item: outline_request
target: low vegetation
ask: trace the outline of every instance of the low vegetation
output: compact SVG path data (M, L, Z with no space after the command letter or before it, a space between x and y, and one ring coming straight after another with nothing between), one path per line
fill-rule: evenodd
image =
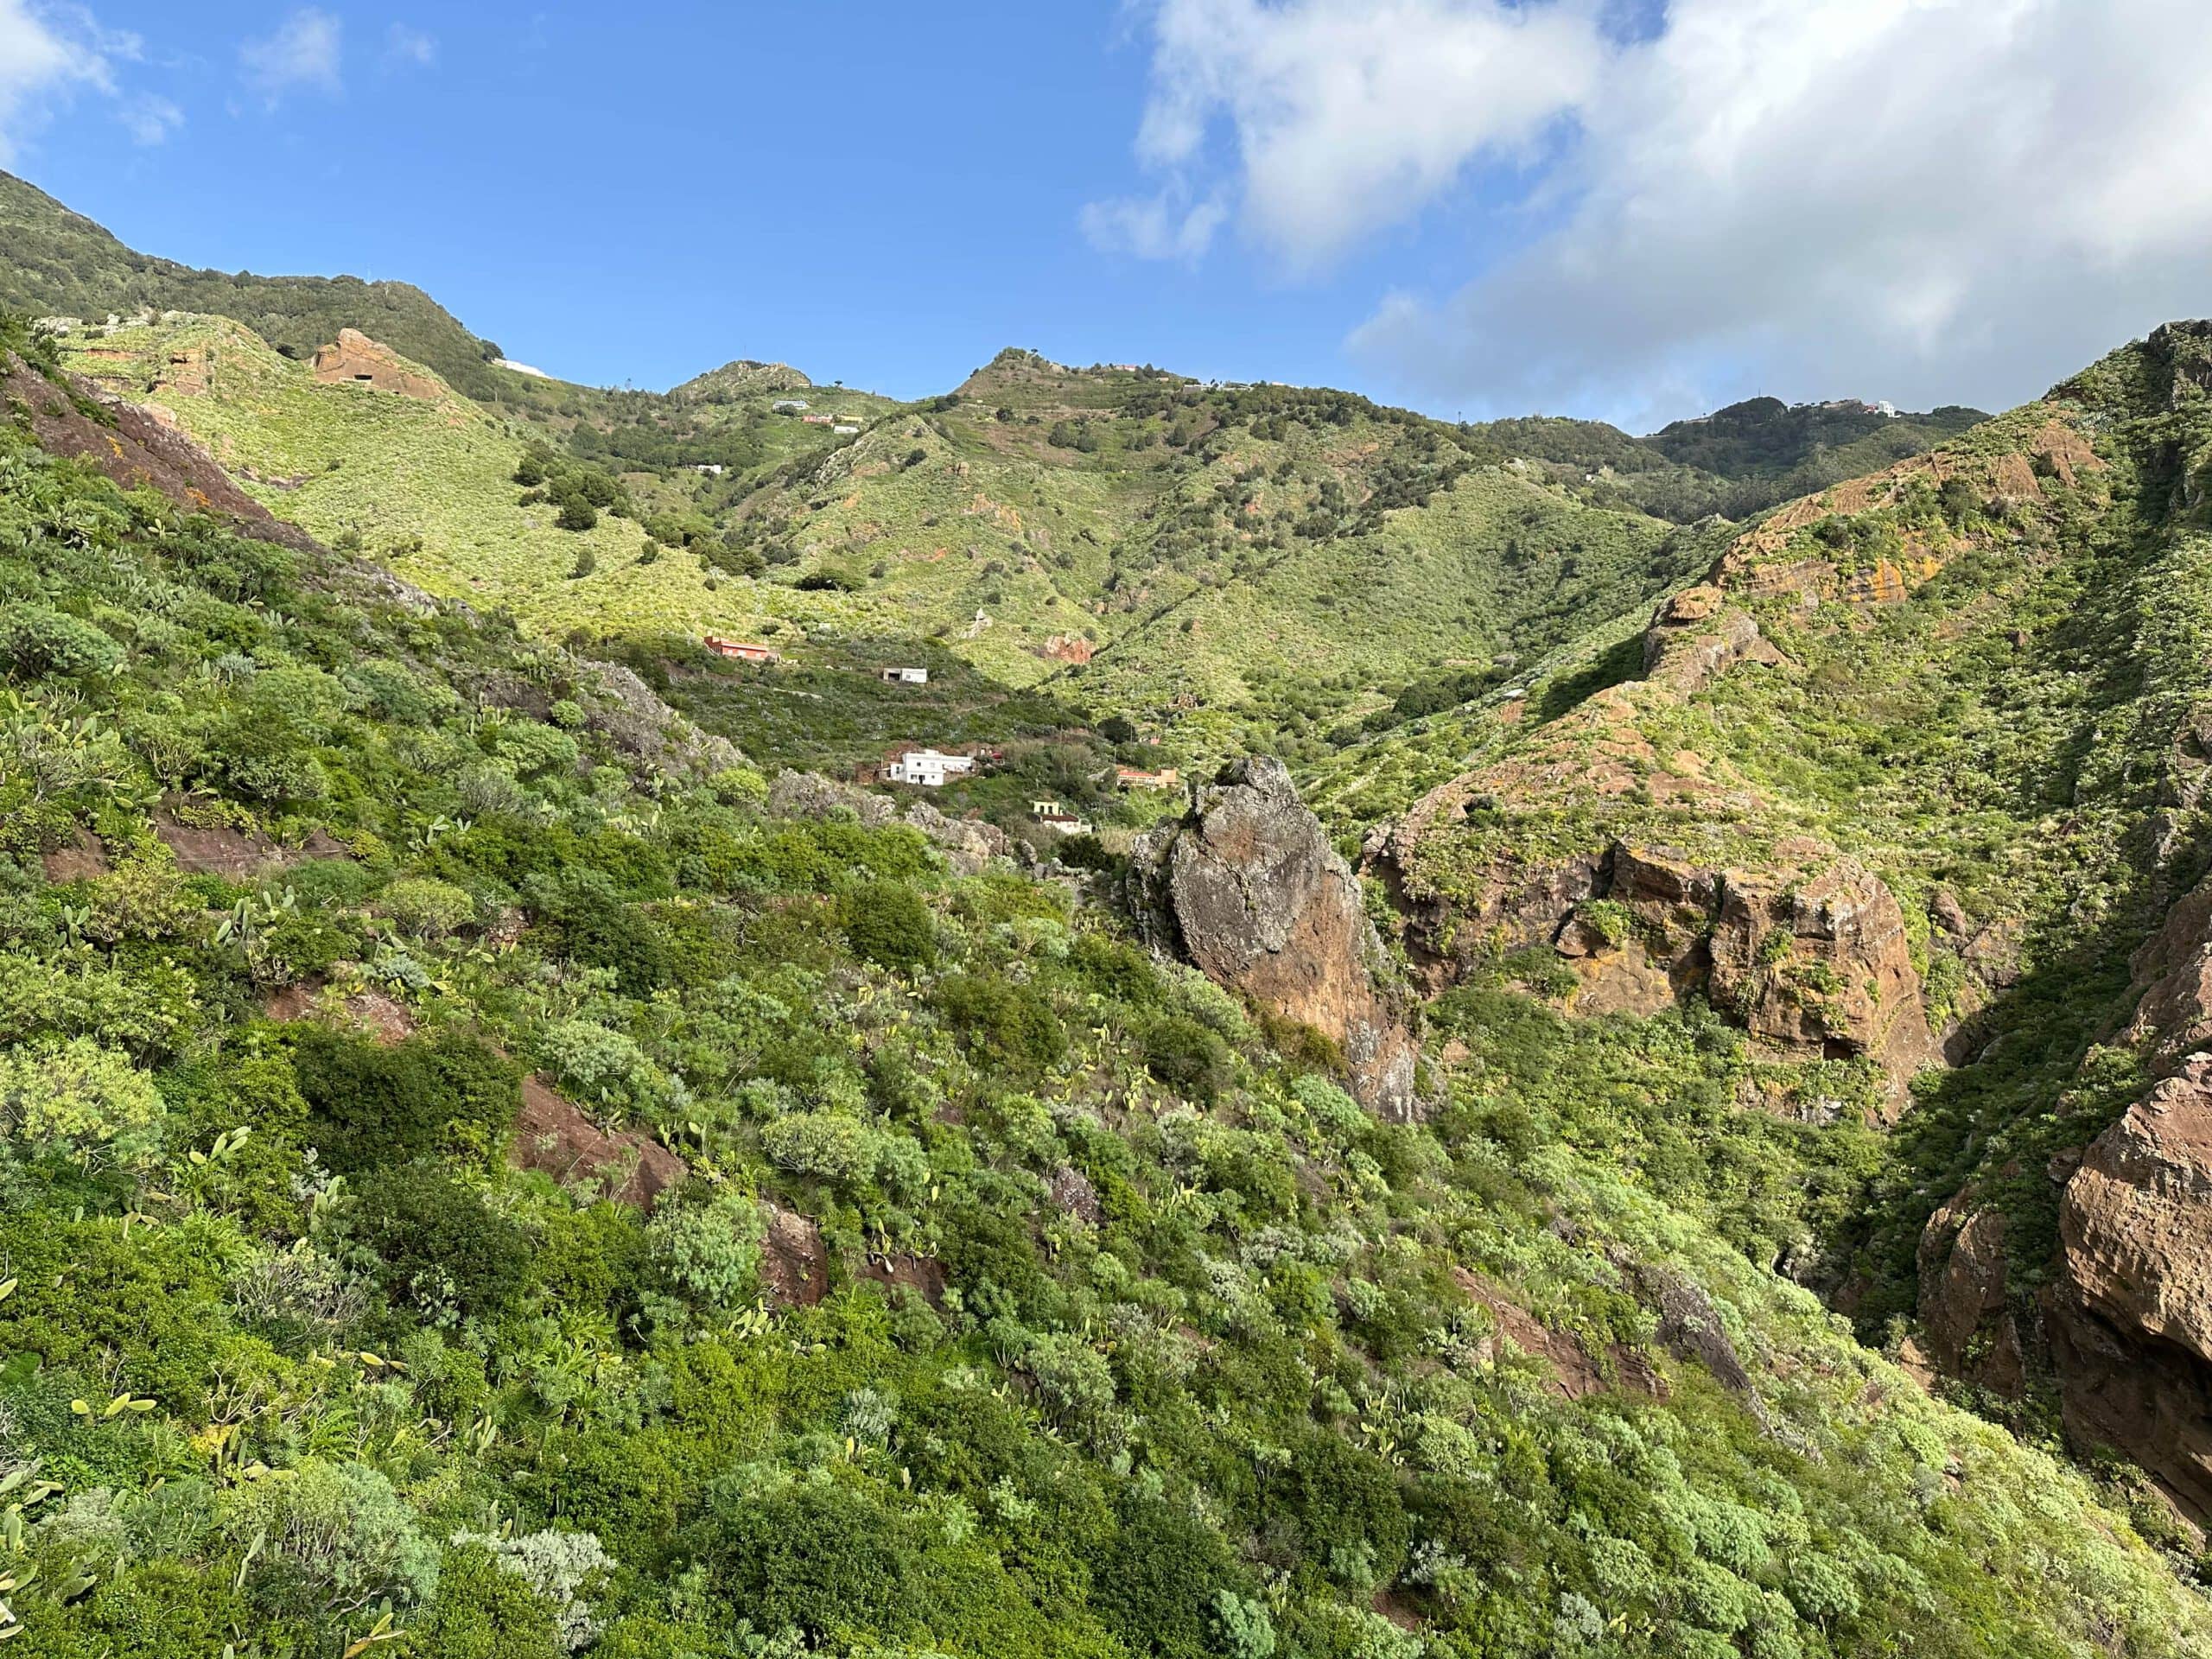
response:
M1132 944L1109 891L999 869L959 877L909 828L769 816L762 775L724 753L660 764L618 742L632 709L579 660L493 618L402 602L342 561L258 543L39 451L18 422L0 429L0 572L13 619L0 711L0 1559L9 1638L22 1656L1755 1656L1916 1653L2183 1656L2212 1641L2203 1602L2077 1472L1922 1391L1764 1264L1787 1240L1830 1224L1861 1142L1732 1114L1740 1039L1698 1014L1570 1026L1504 988L1471 988L1436 1007L1434 1039L1463 1046L1432 1122L1386 1125L1354 1105L1326 1052ZM577 1127L658 1143L683 1165L652 1208L613 1199L627 1166L572 1163Z

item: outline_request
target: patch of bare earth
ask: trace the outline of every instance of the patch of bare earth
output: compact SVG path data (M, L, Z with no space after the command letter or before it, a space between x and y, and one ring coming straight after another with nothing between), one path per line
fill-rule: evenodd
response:
M683 1160L639 1129L611 1133L598 1127L577 1107L535 1075L522 1081L522 1102L510 1144L509 1162L517 1168L545 1172L566 1186L592 1182L606 1198L649 1211L662 1193L682 1182L690 1173Z
M80 880L87 880L107 874L111 867L100 839L88 830L79 828L70 845L42 854L40 858L46 880L50 884L60 885Z

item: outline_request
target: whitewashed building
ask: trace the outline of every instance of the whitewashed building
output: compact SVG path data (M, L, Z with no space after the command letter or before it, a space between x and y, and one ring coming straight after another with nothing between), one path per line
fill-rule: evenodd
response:
M888 782L925 787L942 787L950 777L963 775L974 770L977 761L971 756L944 753L932 748L905 752L893 760L884 774Z
M880 679L887 683L910 684L920 685L928 683L930 673L926 668L916 667L887 667L880 670Z

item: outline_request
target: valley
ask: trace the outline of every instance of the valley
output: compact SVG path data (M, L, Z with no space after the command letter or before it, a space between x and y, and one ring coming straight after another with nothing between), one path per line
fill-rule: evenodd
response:
M1450 423L1337 391L1001 353L941 396L898 401L742 359L661 393L584 388L517 370L419 289L342 279L227 277L146 256L0 174L0 1638L26 1655L1141 1659L1827 1659L1880 1654L2174 1658L2212 1649L2212 1237L2201 1205L2212 1139L2212 324L2171 322L2008 412L1751 400L1646 435L1562 418Z

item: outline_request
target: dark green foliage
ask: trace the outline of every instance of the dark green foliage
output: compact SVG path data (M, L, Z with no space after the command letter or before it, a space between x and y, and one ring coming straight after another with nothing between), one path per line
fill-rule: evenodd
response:
M1167 1659L1204 1659L1213 1653L1211 1612L1217 1591L1241 1586L1244 1577L1213 1532L1166 1502L1138 1498L1122 1506L1115 1534L1093 1562L1093 1597L1107 1625L1134 1651Z
M880 966L906 970L924 966L935 957L935 940L930 909L919 893L904 884L878 881L857 888L842 901L842 921L848 939L857 954Z
M520 1576L500 1565L480 1543L468 1543L448 1549L441 1567L437 1593L426 1618L410 1636L410 1645L446 1659L560 1659L568 1651L554 1628L552 1606Z
M520 1225L492 1210L475 1189L434 1167L410 1165L381 1171L361 1183L345 1222L352 1248L370 1260L369 1268L387 1296L435 1319L496 1318L512 1309L529 1281L532 1258L531 1241Z
M535 878L524 884L534 918L550 931L560 951L577 962L614 970L623 988L634 993L651 989L664 982L671 971L668 947L650 918L625 899L604 868L573 868L557 876Z
M1211 1100L1233 1077L1233 1061L1227 1046L1217 1034L1189 1017L1170 1014L1154 1020L1145 1027L1141 1039L1144 1064L1155 1077L1195 1099Z
M935 993L936 1006L947 1024L960 1033L969 1052L988 1062L1030 1070L1052 1063L1065 1052L1066 1037L1060 1021L1047 1001L1034 988L998 977L963 975L941 981Z
M384 1046L331 1027L304 1027L295 1039L293 1058L300 1090L312 1111L311 1126L326 1163L340 1173L385 1165L406 1163L435 1150L484 1155L496 1149L518 1103L518 1070L482 1043L457 1033Z

